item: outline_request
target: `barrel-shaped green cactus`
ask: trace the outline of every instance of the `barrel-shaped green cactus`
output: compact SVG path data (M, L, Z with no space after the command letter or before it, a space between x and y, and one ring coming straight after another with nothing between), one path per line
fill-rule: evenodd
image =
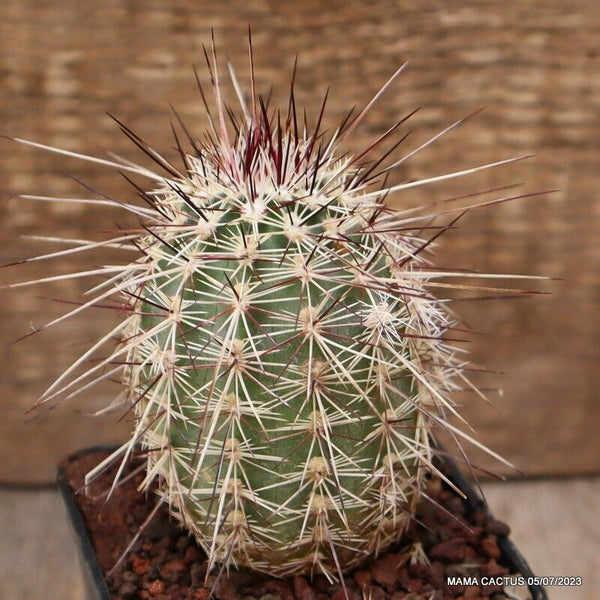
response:
M149 450L148 474L158 476L160 494L208 553L211 561L230 563L282 575L299 572L348 570L397 539L406 527L428 458L428 427L444 404L456 364L440 338L448 325L446 313L426 289L419 251L424 244L411 229L401 231L380 199L385 194L369 185L355 158L337 156L335 140L325 145L313 134L298 135L291 123L273 125L262 112L240 122L232 145L220 142L185 157L187 173L150 194L159 215L138 242L143 255L125 281L132 305L126 333L127 382L138 420L134 438Z
M353 156L339 149L372 105L328 135L320 132L321 114L313 131L298 121L292 86L288 111L282 117L252 91L248 105L233 78L242 108L238 116L223 107L215 62L211 66L218 114L201 141L189 135L190 151L184 151L176 138L183 166L175 167L122 125L129 137L163 168L165 176L128 162L98 161L155 182L149 192L135 184L146 206L120 205L140 217L140 230L126 231L109 245L139 252L136 260L79 274L106 276L94 295L71 313L116 299L125 317L47 390L40 402L76 394L121 371L125 390L121 398L136 418L131 438L120 451L127 456L140 449L148 455L146 489L153 487L208 554L209 565L244 566L277 575L322 572L333 577L354 568L400 538L412 516L426 470L431 469L430 432L436 426L459 432L445 420L454 410L449 394L464 376L459 352L445 338L452 321L443 304L430 294L432 280L449 273L434 271L424 255L444 227L432 227L430 214L398 213L386 207L385 197L411 187L464 174L492 165L387 187L384 178L405 159L388 164L370 157L375 145ZM77 368L115 336L119 346L78 376ZM394 125L378 142L397 131Z
M290 154L285 166L265 121L258 120L241 133L230 157L216 148L201 160L188 156L190 177L152 195L164 216L140 242L144 254L127 289L134 300L127 330L128 382L138 418L136 438L151 450L148 472L159 475L161 494L216 561L224 560L282 574L319 568L329 570L337 561L348 569L397 538L404 528L419 482L427 440L427 409L446 389L451 365L439 339L446 324L445 315L424 290L416 256L420 244L413 236L388 233L390 215L376 197L357 185L351 159L339 160L332 151L310 157L311 139L297 140L282 130L282 149Z

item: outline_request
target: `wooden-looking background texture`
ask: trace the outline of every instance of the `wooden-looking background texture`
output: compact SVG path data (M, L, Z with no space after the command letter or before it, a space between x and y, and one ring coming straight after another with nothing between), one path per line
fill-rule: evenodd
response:
M243 82L247 82L246 30L252 24L259 88L265 93L273 82L275 100L283 101L294 57L300 53L297 98L314 115L328 86L332 86L325 124L331 128L353 104L364 105L402 62L411 58L411 65L352 138L357 149L384 131L399 116L421 106L406 128L414 130L399 152L407 152L455 120L484 105L484 112L409 161L400 179L425 177L531 152L537 157L450 184L423 187L393 199L398 207L523 181L522 191L560 190L554 193L472 212L439 243L438 263L496 273L546 274L563 281L514 283L552 294L512 300L458 302L455 307L478 334L469 346L476 363L504 373L486 377L483 386L504 388L502 396L492 394L493 408L469 395L459 398L480 439L531 475L598 471L599 467L600 300L600 3L587 0L522 0L390 2L337 0L207 2L203 0L2 0L0 7L0 132L85 153L100 154L107 150L144 161L104 112L116 115L156 147L173 157L169 126L171 101L195 131L201 132L205 124L191 65L203 66L202 43L208 43L213 26L222 59L230 58ZM129 426L110 416L94 419L88 415L116 393L113 385L91 391L84 402L72 402L33 420L24 413L41 392L93 339L107 330L113 316L97 311L14 345L9 343L68 308L47 298L78 299L86 284L81 281L1 292L0 482L49 482L58 458L77 447L123 439ZM27 235L96 238L125 219L113 209L25 202L13 196L20 193L78 197L90 195L76 179L128 200L135 195L118 173L2 140L0 144L1 230L0 261L4 263L58 248L21 237ZM50 263L0 269L1 284L107 263L116 257L97 254ZM476 453L476 461L498 472L512 472Z

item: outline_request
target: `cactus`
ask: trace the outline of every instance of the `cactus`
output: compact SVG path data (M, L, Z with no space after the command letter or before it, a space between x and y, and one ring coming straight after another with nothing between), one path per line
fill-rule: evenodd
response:
M175 167L119 122L121 129L166 172L165 176L128 162L99 161L151 180L155 186L148 192L135 184L146 206L120 205L140 217L140 230L120 236L110 244L138 250L137 260L84 273L108 276L91 299L70 314L115 298L125 317L46 391L39 403L75 394L120 371L125 389L119 401L136 415L131 439L114 455L126 459L141 448L148 455L144 490L153 486L174 515L206 551L210 565L243 566L277 575L320 572L333 576L352 569L398 540L410 522L426 471L434 469L429 437L435 426L467 438L446 417L457 414L449 394L465 380L463 356L445 337L455 323L445 304L431 295L431 282L448 272L436 273L425 257L434 239L448 227L441 226L429 237L425 217L409 210L399 214L385 206L386 197L409 188L509 162L505 161L386 188L385 176L413 153L384 168L382 159L368 162L375 145L356 155L343 154L339 148L373 105L345 121L328 137L320 132L321 114L313 131L298 122L292 84L288 114L274 113L252 88L248 105L233 74L241 109L239 114L228 113L221 98L216 59L209 61L218 112L202 142L189 135L190 151L184 151L176 138L183 166ZM78 376L79 366L116 336L120 341L115 351ZM394 125L378 142L397 130Z

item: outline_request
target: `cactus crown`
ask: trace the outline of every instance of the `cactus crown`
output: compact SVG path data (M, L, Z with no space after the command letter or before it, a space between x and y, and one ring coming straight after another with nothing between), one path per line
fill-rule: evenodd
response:
M126 317L96 344L45 392L42 403L62 395L73 395L107 376L121 371L126 390L121 399L136 416L132 438L116 453L127 456L140 445L148 454L146 489L156 480L158 494L206 550L210 564L245 566L278 575L317 571L330 575L347 571L399 538L408 522L421 487L424 470L432 468L429 434L436 425L461 435L445 418L455 412L449 394L464 375L459 352L443 339L453 322L444 305L428 292L435 276L423 254L444 227L426 237L425 218L390 210L384 203L385 196L429 181L457 176L485 167L385 188L385 174L405 159L383 168L381 159L370 162L371 147L357 155L342 155L338 147L368 111L346 119L329 138L320 132L321 114L313 131L298 122L292 85L287 115L275 114L253 90L248 106L234 78L242 110L238 116L223 107L215 58L210 64L218 113L203 141L189 136L191 151L180 149L182 168L175 167L122 125L122 130L166 171L164 176L130 163L100 161L155 181L152 191L138 189L147 206L120 205L140 216L140 230L120 236L115 243L140 252L135 261L90 272L109 276L82 309L116 297ZM75 375L80 364L116 336L121 340L116 350L81 375Z

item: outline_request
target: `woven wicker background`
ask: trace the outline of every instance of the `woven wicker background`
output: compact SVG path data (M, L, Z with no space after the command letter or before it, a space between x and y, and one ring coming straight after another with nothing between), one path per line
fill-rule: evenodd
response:
M505 373L480 380L485 387L503 387L503 397L492 394L493 408L467 394L459 400L482 440L530 474L587 472L600 469L598 390L600 354L600 213L598 197L600 186L600 3L573 0L458 2L427 0L412 3L345 0L289 2L258 0L230 2L147 0L2 0L0 7L0 132L94 155L108 150L143 161L104 112L115 114L156 147L171 155L169 100L198 133L205 125L193 78L192 63L202 66L202 44L209 42L213 26L222 58L229 57L243 82L247 82L246 28L252 24L259 86L265 93L273 82L275 101L283 99L296 51L300 56L297 97L314 114L328 85L332 86L325 126L333 126L353 104L365 104L400 64L410 57L412 65L377 106L352 140L359 149L407 111L423 107L410 121L411 134L401 152L408 151L455 120L486 104L485 111L409 162L401 179L431 176L521 154L536 153L536 158L447 185L430 186L393 199L397 207L524 181L523 191L561 190L554 193L472 212L440 244L438 258L440 265L500 272L547 275L565 280L519 285L552 293L523 299L456 303L456 309L479 334L469 346L475 362ZM112 416L93 419L86 415L115 394L115 386L93 390L84 402L73 402L32 421L24 411L90 341L108 329L114 316L98 311L11 346L10 342L68 309L66 305L39 297L77 300L86 285L78 281L0 293L1 360L0 481L39 482L50 481L57 458L76 447L121 439L129 427ZM27 203L12 196L19 193L89 197L76 179L127 200L133 197L131 189L117 173L0 140L1 263L51 250L51 245L21 238L33 234L77 238L94 237L126 221L112 209ZM0 284L106 264L115 257L97 254L43 265L1 269ZM507 470L476 454L477 461L500 472Z

